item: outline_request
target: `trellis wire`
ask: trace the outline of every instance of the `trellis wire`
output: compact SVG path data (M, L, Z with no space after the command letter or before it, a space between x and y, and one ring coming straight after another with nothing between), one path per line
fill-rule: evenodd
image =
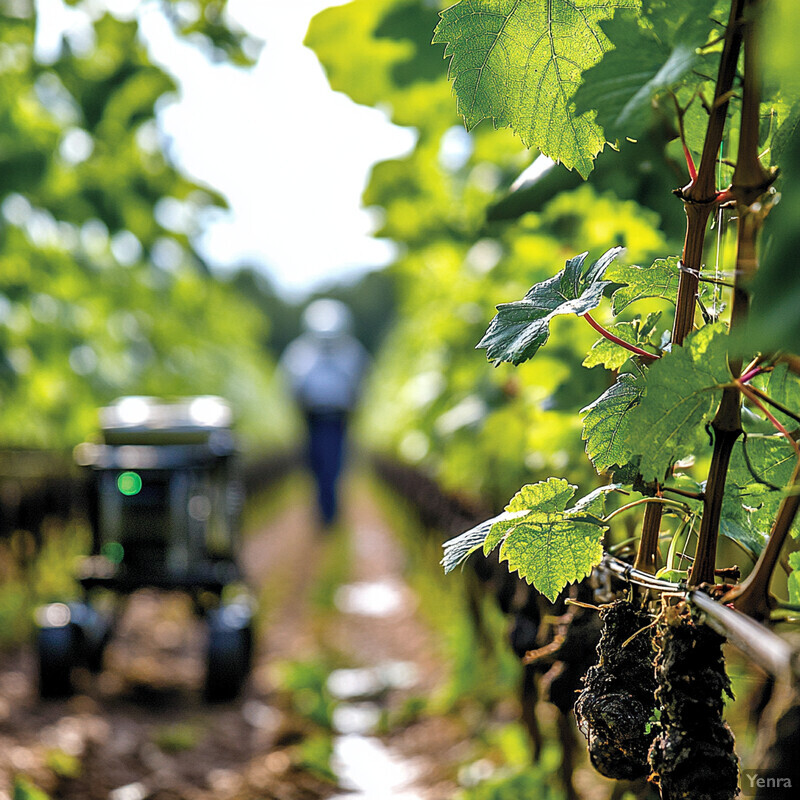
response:
M718 282L720 279L723 236L723 211L722 204L720 204L717 211L716 225L717 229L716 234L715 280L713 287L713 300L712 304L714 320L718 319L720 314L720 287ZM717 171L717 190L719 193L722 189L722 165L723 143L721 143L720 147Z
M666 581L648 573L635 569L629 564L606 553L601 566L626 581L658 592L679 595L702 612L708 625L764 670L780 680L795 682L800 681L800 655L790 643L754 620L730 607L716 601L705 593L697 589L688 589L685 583Z

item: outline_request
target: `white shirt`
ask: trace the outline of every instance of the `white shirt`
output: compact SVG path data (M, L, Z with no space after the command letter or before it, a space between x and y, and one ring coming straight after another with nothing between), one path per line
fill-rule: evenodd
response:
M304 410L318 413L348 411L354 408L358 399L360 386L368 361L367 352L358 340L347 334L324 336L312 333L304 333L287 346L280 363L288 376L295 399Z

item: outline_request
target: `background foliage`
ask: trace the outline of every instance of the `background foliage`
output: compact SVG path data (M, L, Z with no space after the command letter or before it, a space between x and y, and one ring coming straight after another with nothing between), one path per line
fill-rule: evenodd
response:
M260 442L283 440L291 429L289 409L271 379L272 364L262 347L269 321L229 286L212 276L191 243L207 209L225 205L219 194L182 176L166 159L154 117L156 105L176 89L172 79L149 60L135 21L120 20L97 5L74 4L85 16L85 35L66 34L56 58L47 60L35 50L36 10L32 2L21 0L0 5L0 75L5 89L0 96L0 417L0 446L69 447L95 431L95 408L124 393L167 395L219 392L233 400L247 433ZM199 0L188 3L162 3L175 28L215 58L226 58L246 66L257 45L223 19L224 1Z
M399 291L399 320L378 360L362 430L372 444L433 471L447 488L488 498L498 510L518 486L558 476L589 490L593 472L583 454L584 447L598 471L625 469L624 482L661 480L677 459L694 459L683 468L702 482L712 452L703 430L717 409L720 385L730 380L725 332L709 326L638 378L623 350L597 337L583 321L562 314L590 311L619 337L651 352L669 345L685 214L670 190L689 181L680 132L692 158L700 160L729 3L712 0L684 7L660 0L627 3L586 0L579 15L571 4L545 19L544 4L464 1L436 13L439 4L410 0L372 4L358 1L324 11L313 20L306 42L318 53L333 86L360 102L384 107L395 122L417 128L418 144L408 157L376 165L364 201L382 208L384 223L379 233L402 244L402 255L392 267ZM765 264L754 285L756 299L746 347L796 347L796 315L790 311L798 274L785 275L798 228L790 223L798 207L788 180L784 198L765 228ZM793 65L788 43L768 54L770 77L760 109L759 150L766 164L780 164L791 177L797 150L795 95L782 74ZM750 496L755 482L739 477L749 488L729 488L721 529L753 555L763 546L766 503L739 506L732 498ZM578 253L589 250L589 264L614 247L626 248L613 264L570 294L557 287L553 276ZM724 211L707 238L704 262L725 278L733 268L733 227ZM739 134L740 92L732 94L716 182L720 189L728 185ZM710 284L700 284L706 322L724 315L729 299ZM589 178L579 187L568 171L532 160L520 140ZM512 372L505 363L490 371L472 350L478 341L493 361L525 362L549 337L548 346ZM568 35L591 34L596 49L577 58ZM546 29L529 60L518 57L534 30ZM434 22L433 46L444 58L438 67L422 54ZM770 431L750 413L745 426L750 435L765 435ZM338 50L331 43L346 30L353 46ZM533 324L527 306L552 310ZM536 92L552 80L563 97L550 92ZM449 77L457 103L441 91ZM614 146L593 165L605 139ZM482 341L486 324L499 304L500 312ZM551 120L548 130L537 129L537 119ZM614 296L610 308L600 302L603 293ZM758 461L755 472L773 467ZM769 439L768 447L789 447Z
M467 138L448 88L444 48L429 42L438 18L438 4L413 0L374 3L358 1L323 11L313 20L306 41L319 55L333 88L347 92L355 101L387 108L394 122L418 129L418 144L408 157L377 164L365 193L364 203L381 207L384 222L378 234L402 243L403 255L391 268L399 296L398 322L378 359L362 423L370 443L430 469L451 489L479 494L499 505L521 484L557 474L579 483L588 479L592 467L581 458L580 421L575 413L600 393L609 379L600 368L573 373L597 337L586 324L574 318L554 320L553 344L535 361L515 370L504 364L493 371L474 349L498 303L523 295L532 284L552 276L577 252L588 249L593 259L612 246L625 246L627 262L643 263L660 252L679 250L672 233L680 232L680 223L670 225L667 238L660 230L660 216L649 207L651 183L635 180L635 172L615 169L625 183L598 168L585 186L560 182L572 174L559 168L509 194L508 189L533 157L509 131L482 124ZM660 163L652 160L654 147L646 142L647 169L654 181L675 182L674 165L662 151ZM338 34L346 35L352 46L340 48ZM540 184L556 182L542 193Z

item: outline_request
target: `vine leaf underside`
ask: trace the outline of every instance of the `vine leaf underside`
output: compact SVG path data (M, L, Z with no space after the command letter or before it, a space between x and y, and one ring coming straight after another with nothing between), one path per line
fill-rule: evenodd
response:
M504 513L484 522L445 544L444 566L446 572L463 562L469 554L482 547L485 556L500 545L500 559L507 561L510 571L516 571L552 602L567 584L583 579L603 558L602 538L606 525L602 522L606 493L617 488L616 484L602 487L568 508L577 488L563 479L550 478L546 481L525 486L512 498Z
M497 306L498 312L477 347L486 349L488 358L496 363L509 362L516 365L533 357L541 346L545 344L549 336L549 324L553 317L562 314L584 314L598 306L609 283L601 279L610 263L622 252L623 248L617 247L608 251L583 273L582 268L588 253L583 253L567 261L564 269L552 278L533 286L522 300Z
M631 15L623 14L603 22L603 30L616 47L605 55L602 60L584 73L582 84L575 95L576 112L580 114L592 109L598 110L596 120L610 140L644 135L655 120L653 99L668 89L696 83L696 71L702 67L707 74L715 73L718 54L704 55L700 48L706 43L713 26L709 18L714 9L715 0L696 0L684 4L644 1L642 14L646 24Z
M586 444L586 453L599 473L603 473L615 466L624 467L631 461L631 453L626 443L630 416L630 412L639 404L643 393L643 381L633 374L623 373L611 387L592 403L581 411L585 413L582 436Z
M581 81L582 73L598 62L612 45L598 23L612 16L616 9L639 9L640 0L464 0L442 12L433 42L446 44L445 57L451 58L449 72L458 101L458 110L469 130L483 119L492 118L496 127L511 127L528 147L537 147L542 153L587 177L593 166L593 159L604 147L603 132L594 120L594 111L577 115L572 98Z
M797 457L794 450L782 435L765 435L752 434L734 444L727 476L721 515L720 529L723 534L736 541L757 557L763 548L788 486ZM796 520L791 532L796 537L800 531L800 520Z

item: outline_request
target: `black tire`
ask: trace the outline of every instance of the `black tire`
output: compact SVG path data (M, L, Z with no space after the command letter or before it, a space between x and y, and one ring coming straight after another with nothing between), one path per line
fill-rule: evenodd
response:
M74 641L73 631L70 625L61 627L43 628L38 631L37 646L39 666L39 694L44 699L52 699L69 697L73 691L71 672L75 662Z
M254 644L254 635L252 625L249 625L241 631L243 639L244 653L245 658L243 668L242 681L246 678L251 668L252 664Z
M91 641L87 636L84 641L84 659L87 667L91 673L98 674L103 670L103 661L106 648L111 638L112 632L110 627L105 621L101 621L102 630L95 632L95 636Z
M72 625L74 634L73 643L75 664L87 667L91 673L97 674L102 671L103 660L106 647L112 635L112 622L110 617L100 613L87 602L70 604Z
M248 645L249 641L248 628L234 629L218 626L210 623L207 656L207 667L205 687L205 696L207 700L216 702L231 700L238 695L249 669Z

